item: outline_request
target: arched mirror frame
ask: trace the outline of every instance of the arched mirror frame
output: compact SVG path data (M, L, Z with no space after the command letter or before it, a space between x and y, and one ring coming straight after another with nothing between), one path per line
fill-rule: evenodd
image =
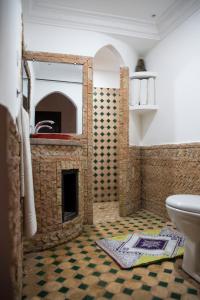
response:
M55 53L41 52L23 51L23 57L24 61L32 60L36 61L47 62L78 64L83 65L83 98L82 121L82 134L73 134L72 137L83 138L87 138L91 137L92 133L92 89L93 85L92 78L92 58L90 57L74 55L62 54ZM28 93L29 96L31 92L31 86Z

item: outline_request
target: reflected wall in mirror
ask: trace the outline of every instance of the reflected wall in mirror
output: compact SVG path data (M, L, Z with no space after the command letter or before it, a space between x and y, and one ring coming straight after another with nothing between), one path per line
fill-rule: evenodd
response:
M44 53L38 57L37 53L26 52L24 56L28 65L30 70L31 84L30 107L30 115L31 133L59 133L82 134L83 130L84 85L84 68L87 63L87 58L73 59L73 56L67 55L60 55L61 59L59 59L59 54L50 54ZM23 80L25 91L27 78L23 75ZM28 92L24 92L25 98Z
M23 106L28 113L29 113L30 109L30 77L30 73L28 63L27 61L23 60L22 63L22 81L23 99Z

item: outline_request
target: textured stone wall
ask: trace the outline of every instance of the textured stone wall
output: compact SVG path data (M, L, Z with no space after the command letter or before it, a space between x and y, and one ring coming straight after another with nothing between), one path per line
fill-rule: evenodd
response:
M19 136L16 129L16 126L8 113L8 129L7 150L8 160L7 158L8 174L9 198L9 228L11 240L11 272L12 288L14 296L14 299L21 299L22 277L22 223L21 225L22 217L22 210L20 202L20 151Z
M142 187L142 206L146 209L164 217L168 218L167 212L165 206L166 197L173 194L200 194L200 143L196 143L192 144L166 145L147 147L141 147L141 165Z
M124 67L120 69L120 89L119 108L118 131L118 157L117 155L118 163L118 188L119 210L120 216L124 217L129 215L133 213L132 208L132 202L129 197L128 173L129 157L129 143L128 139L129 123L129 102L128 104L129 98L129 72L128 68Z
M128 183L127 181L128 187L128 199L129 207L132 212L136 212L137 210L141 208L142 204L141 199L141 190L142 186L141 185L142 181L141 174L141 156L140 147L135 147L131 146L130 148L129 146L129 154L128 175Z
M32 153L34 185L35 200L37 221L38 228L37 233L32 239L24 241L24 247L26 252L46 249L65 242L79 235L82 230L84 214L84 201L87 201L86 194L87 186L84 185L84 179L87 175L87 147L83 145L82 146L56 145L32 145ZM79 207L78 216L71 220L63 223L62 218L62 192L61 188L62 174L62 170L68 170L71 169L79 169L78 184L78 193Z

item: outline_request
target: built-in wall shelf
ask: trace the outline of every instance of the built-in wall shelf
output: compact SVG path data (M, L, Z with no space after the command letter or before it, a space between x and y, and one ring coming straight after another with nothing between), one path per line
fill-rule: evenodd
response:
M157 73L155 72L144 71L142 72L134 72L132 76L130 76L130 103L129 110L137 112L139 114L145 114L151 112L155 112L158 110L158 106L156 102L156 81Z
M134 72L132 76L130 76L130 79L142 79L155 78L157 77L157 73L155 72L144 71L142 72Z
M130 105L129 108L130 111L133 111L139 114L145 114L151 112L156 112L158 109L158 105L133 105L135 106Z

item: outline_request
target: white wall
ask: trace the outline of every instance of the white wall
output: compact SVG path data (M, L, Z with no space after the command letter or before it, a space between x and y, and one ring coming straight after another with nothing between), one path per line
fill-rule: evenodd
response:
M141 144L147 145L171 143L200 142L200 12L197 13L191 17L175 31L158 44L146 57L146 63L148 71L154 71L158 73L157 84L157 102L159 106L158 113L143 117L142 123Z
M1 0L0 3L0 68L0 103L7 107L14 119L15 119L18 114L21 99L21 95L17 95L17 89L21 92L21 76L20 72L21 66L21 34L22 30L21 11L21 0Z
M24 29L25 37L25 44L26 50L39 51L45 51L50 52L71 54L78 55L82 55L94 57L98 50L107 45L111 45L116 48L122 57L124 64L134 70L135 64L137 59L137 55L136 51L125 43L108 35L95 32L86 31L82 30L76 30L53 26L39 24L25 23Z
M93 74L93 83L94 87L112 88L116 88L119 89L120 87L120 68L118 72L105 71L101 70L95 70Z

